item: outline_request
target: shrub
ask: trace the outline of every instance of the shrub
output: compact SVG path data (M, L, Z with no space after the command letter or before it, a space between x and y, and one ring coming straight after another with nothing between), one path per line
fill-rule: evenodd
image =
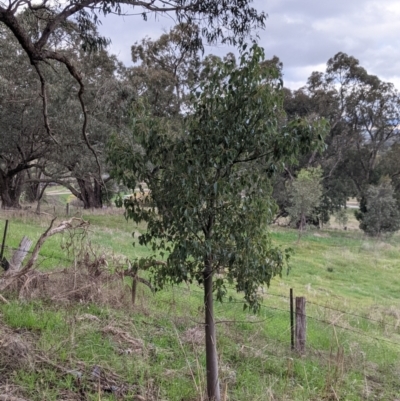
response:
M365 197L365 206L356 212L356 216L360 223L360 228L367 234L371 236L380 236L384 233L392 233L400 229L400 215L397 203L394 197L394 191L390 181L388 179L384 179L378 186L371 185L366 192Z

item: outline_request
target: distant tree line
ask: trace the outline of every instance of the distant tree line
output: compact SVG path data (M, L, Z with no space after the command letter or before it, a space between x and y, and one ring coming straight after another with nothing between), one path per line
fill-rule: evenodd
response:
M360 210L356 215L362 229L370 234L396 231L399 227L398 212L400 205L400 182L399 178L400 168L400 96L393 84L381 81L378 77L368 74L355 58L339 52L327 62L326 72L313 72L305 86L295 91L285 90L285 110L289 118L305 117L311 119L316 116L323 117L329 121L330 129L325 139L325 150L319 153L313 152L305 156L298 165L288 166L284 173L275 182L274 190L280 209L280 215L289 215L290 201L287 183L295 179L301 169L320 166L322 170L321 184L323 189L320 203L308 217L309 223L318 225L327 223L331 215L346 207L346 201L353 196L360 201ZM368 221L372 212L373 194L378 191L386 198L387 211L392 217L392 223L383 225L378 229L370 229Z
M0 23L0 83L3 96L0 100L0 195L2 208L19 208L22 193L29 202L39 201L47 184L57 183L66 187L80 200L84 208L100 208L111 199L118 187L110 176L107 161L107 144L112 132L128 132L130 128L132 104L140 99L148 104L154 116L168 120L172 135L190 110L190 94L204 77L205 71L216 66L220 58L213 55L202 56L197 46L191 46L199 34L197 25L179 24L156 40L145 38L131 47L134 67L125 67L103 47L93 51L85 51L85 42L74 23L69 23L50 37L49 43L78 68L85 83L84 101L87 117L83 116L80 101L76 94L80 86L64 65L51 60L41 66L41 72L46 81L46 119L43 121L43 98L40 81L27 55L21 51L20 44L11 31ZM400 96L394 86L368 73L355 58L339 52L327 62L326 72L312 72L305 86L297 90L283 89L283 109L282 124L302 118L311 123L322 117L330 124L323 151L315 150L303 156L295 163L286 163L282 171L271 179L274 198L278 206L277 216L292 216L291 222L302 230L306 224L322 225L329 221L330 216L345 209L347 198L358 198L361 207L356 216L361 226L368 234L396 231L399 225L397 215L400 205ZM291 213L297 205L293 197L293 185L303 169L320 168L321 195L312 210L298 218ZM367 228L371 212L372 192L384 187L391 190L380 192L386 194L393 224L385 224L376 231ZM278 79L282 78L282 64L277 56L262 63L277 72ZM17 17L29 27L29 15L22 14ZM90 147L82 135L83 122ZM224 60L235 59L234 54L228 54ZM96 36L96 28L92 26L92 32Z

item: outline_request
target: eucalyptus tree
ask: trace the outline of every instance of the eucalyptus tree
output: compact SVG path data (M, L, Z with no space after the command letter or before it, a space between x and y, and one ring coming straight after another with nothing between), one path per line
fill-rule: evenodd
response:
M318 207L321 201L322 191L322 171L320 167L312 168L301 169L296 178L291 182L289 190L289 196L291 204L288 208L288 212L292 220L299 229L299 239L306 226L307 218L311 218L315 217L316 208Z
M149 15L166 14L174 18L178 23L199 24L200 28L190 46L198 48L202 46L201 36L208 42L220 41L234 45L240 43L257 29L264 26L266 16L264 12L259 12L251 6L252 0L125 0L110 1L98 0L68 0L64 2L44 0L38 3L33 3L29 0L0 0L0 23L6 26L16 38L21 48L27 55L41 85L41 93L43 120L49 137L53 137L53 129L48 117L49 101L47 91L47 82L43 70L48 62L52 61L64 65L69 74L76 82L76 94L80 102L82 117L80 131L84 142L96 161L100 176L103 172L95 149L92 145L87 133L88 114L84 98L87 81L76 64L62 48L54 49L51 42L70 22L82 39L84 49L95 49L103 48L109 43L108 39L99 35L95 28L101 14L123 14L123 9L140 15L146 20ZM20 18L21 13L25 15L25 19Z
M400 119L400 96L393 84L381 81L378 77L368 74L355 58L343 53L338 53L328 61L325 73L313 73L309 80L308 89L311 97L316 100L319 107L319 114L325 116L330 119L331 131L328 144L328 152L333 153L328 171L331 176L336 172L345 171L355 187L359 196L363 193L365 187L376 182L375 174L379 159L379 155L383 154L392 144L398 142L400 138L400 133L397 126Z
M180 23L162 35L156 40L145 38L131 46L132 61L137 65L127 70L131 83L135 88L138 95L147 98L153 109L155 115L175 117L181 114L187 101L191 88L198 82L200 67L200 58L198 48L192 44L198 40L199 30L198 26Z
M329 122L330 130L325 139L325 150L319 153L314 151L303 157L298 165L289 167L284 178L280 180L275 191L283 210L287 212L288 203L284 193L283 180L290 180L302 168L321 166L323 170L323 193L318 211L319 221L326 222L331 214L345 207L347 198L356 196L362 198L369 185L378 183L381 176L381 163L387 152L400 138L398 123L400 119L400 96L392 84L381 81L378 77L371 75L362 67L357 59L344 53L339 53L327 61L326 72L313 72L309 78L306 86L292 92L286 89L285 108L289 118L321 116Z
M18 184L18 192L11 188L10 184L5 183L6 175L3 174L3 192L15 193L14 198L18 199L24 183L27 193L32 195L32 201L46 183L56 182L69 188L76 197L81 200L86 208L101 207L104 199L108 192L106 186L107 177L100 172L104 170L104 146L112 130L123 129L121 102L123 95L123 85L116 75L119 65L115 57L109 56L105 50L90 53L83 51L81 38L76 33L72 23L57 31L57 36L52 38L52 49L60 49L79 68L86 81L86 92L81 96L87 107L86 118L82 117L81 104L74 94L79 84L69 75L66 67L51 61L40 68L46 83L46 95L49 102L46 109L46 120L52 128L50 137L42 117L42 95L40 82L35 79L35 71L14 37L7 28L1 26L2 34L0 48L4 57L0 69L5 87L5 95L2 99L2 139L0 151L2 155L3 167L7 164L12 174L14 185ZM81 135L81 126L84 119L91 142L91 151ZM16 170L14 164L23 158L27 161ZM17 135L16 128L23 131L23 135ZM3 205L8 206L11 201L3 201ZM26 15L21 15L27 24ZM35 132L34 136L27 136L31 132ZM6 97L6 89L11 93ZM13 100L17 93L19 97Z
M345 119L346 112L343 107L343 101L337 95L335 87L331 88L324 82L322 73L313 73L309 79L307 86L294 91L286 89L284 105L289 120L301 117L311 120L317 117L324 117L329 123L330 130L325 138L325 145L323 151L313 151L300 159L298 164L287 167L284 174L280 176L273 188L280 207L280 215L284 216L288 215L289 195L287 191L288 185L298 174L300 170L320 166L323 171L323 191L320 203L316 210L312 212L313 216L307 216L307 222L318 225L329 221L330 215L346 206L346 198L358 194L355 186L348 174L338 167L345 160L347 153L354 143L349 125Z
M311 151L319 142L318 135L323 125L296 121L282 128L279 121L283 118L282 103L282 87L275 70L263 66L264 54L262 49L254 45L248 53L244 47L237 65L231 57L224 61L218 60L192 97L192 103L182 129L171 136L167 118L154 118L151 108L139 100L135 105L131 133L130 137L114 135L110 145L109 161L112 166L112 175L130 188L138 187L144 193L144 183L150 191L152 206L143 205L141 195L124 201L126 216L137 222L147 222L147 231L139 236L139 242L154 249L154 256L141 261L140 265L149 267L154 285L161 289L166 283L197 282L204 287L207 379L208 400L220 401L215 324L213 307L214 293L218 301L225 295L228 284L233 284L238 292L242 292L248 305L256 310L260 302L256 292L260 285L269 284L272 276L280 274L288 254L272 245L267 228L274 215L275 205L271 197L270 178L272 172L302 152ZM166 260L157 260L157 254L165 255ZM223 273L215 278L216 271Z
M52 122L52 126L55 132L59 133L58 143L53 145L53 152L48 155L48 162L43 172L47 179L41 181L53 181L65 186L82 202L85 208L101 208L105 199L109 196L106 184L110 178L103 173L106 172L104 146L113 130L123 129L122 117L123 113L120 102L122 87L122 82L117 79L116 74L118 63L114 57L109 56L105 50L89 54L83 52L77 45L78 51L69 57L74 58L74 63L80 67L83 76L87 77L86 91L83 98L87 108L87 132L96 156L88 149L80 133L80 127L82 120L79 103L75 96L71 95L76 84L63 70L63 66L54 66L53 70L57 72L54 83L49 80L48 91L56 117ZM98 168L99 164L101 168L101 173Z
M20 50L16 41L4 27L0 25L0 89L1 93L0 102L0 189L1 207L6 208L20 208L20 198L25 182L26 173L38 166L48 151L52 141L45 133L44 125L41 116L41 100L38 89L38 83L33 79L34 73L26 55Z
M379 171L379 175L389 177L394 190L394 195L397 201L398 207L400 211L400 143L394 143L390 148L385 154L384 157L380 158L378 164L377 168Z

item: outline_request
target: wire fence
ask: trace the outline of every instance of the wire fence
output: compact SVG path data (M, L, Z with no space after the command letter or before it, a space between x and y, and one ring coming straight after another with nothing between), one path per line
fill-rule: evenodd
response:
M39 259L43 260L47 259L52 260L62 261L64 262L73 263L73 259L72 258L68 258L51 255L47 255L42 252L39 256ZM9 251L17 251L20 249L18 248L6 245L4 245L4 248ZM32 254L34 252L29 250L28 250L24 251L24 252L28 254ZM2 245L2 243L0 243L0 248Z
M307 324L305 354L310 357L314 356L330 363L333 357L337 358L338 352L342 352L342 359L343 369L351 369L358 370L362 368L366 372L373 367L378 367L382 371L385 367L392 372L400 370L400 310L399 316L383 315L381 320L376 318L312 301L306 301L306 316ZM290 296L268 291L265 295L259 313L255 315L250 313L243 315L243 309L244 301L236 298L221 304L215 304L216 325L231 325L250 331L246 347L254 347L254 332L262 332L263 342L258 344L259 351L266 352L277 357L293 357L291 346ZM203 295L202 291L190 289L189 292L198 298Z
M353 333L370 339L371 340L382 341L396 345L400 348L400 312L382 315L381 319L373 318L368 316L307 300L307 311L306 315L309 327L308 333L317 322L321 326L325 326L335 330L341 330ZM286 326L281 324L275 326L282 330L282 335L289 336L288 342L290 342L290 300L289 295L279 294L268 291L264 295L264 301L260 307L259 316L267 316L266 320L278 322L282 321L286 322ZM70 264L74 263L73 257L63 257L40 253L38 265L47 260L54 260L64 262ZM230 297L232 299L221 305L241 305L241 309L245 304L244 300ZM267 301L271 298L279 299L285 303L286 307L279 307L274 303ZM4 244L4 247L10 253L18 250L18 248ZM195 289L190 289L191 293L203 296L202 292ZM30 255L33 251L25 251ZM0 247L3 247L3 245L0 241Z
M394 367L396 371L400 371L400 311L395 308L388 310L359 312L306 299L306 312L305 312L307 324L306 339L306 353L329 362L332 358L332 351L343 350L343 357L347 368L363 366L365 372L372 366L387 366ZM291 343L290 296L268 290L263 294L259 295L264 298L258 314L243 313L245 301L235 296L223 303L215 303L215 310L216 322L219 327L223 325L235 327L242 332L249 332L247 337L240 336L241 346L256 352L261 352L267 355L279 357L283 356L292 357ZM184 293L183 302L189 304L195 298L194 302L199 308L202 304L203 292L199 289L193 286L187 289L183 287L179 290ZM73 258L48 255L40 253L39 265L47 259L73 264ZM19 249L5 244L4 249L10 253ZM199 316L197 324L202 324ZM4 244L0 242L0 248Z

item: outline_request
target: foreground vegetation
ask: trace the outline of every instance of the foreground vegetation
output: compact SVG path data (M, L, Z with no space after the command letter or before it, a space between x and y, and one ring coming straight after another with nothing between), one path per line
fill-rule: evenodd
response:
M129 283L115 277L128 259L147 255L149 251L137 245L133 248L131 232L143 230L125 221L120 211L111 210L106 213L93 213L82 216L91 222L90 232L82 245L91 256L85 259L87 264L74 263L74 252L68 252L68 235L50 238L42 249L39 264L42 272L54 272L56 268L67 268L61 275L48 275L48 280L39 292L33 288L30 296L20 300L12 293L4 294L9 303L0 302L0 393L13 393L30 400L203 400L205 387L204 366L203 301L200 286L175 286L154 294L145 286L140 286L136 306L131 305ZM273 280L270 289L265 289L263 306L258 316L244 311L240 297L231 291L232 300L216 305L216 312L222 388L225 399L234 400L385 400L394 399L400 391L398 381L400 349L399 314L400 299L397 265L400 253L396 237L383 241L368 240L358 231L343 231L331 228L307 232L298 244L296 231L275 227L272 233L274 244L294 248L290 274ZM288 291L294 287L295 296L306 296L308 321L306 354L301 357L290 350ZM16 247L23 233L37 239L48 222L28 214L4 212L1 216L1 229L6 216L11 219L7 246ZM90 271L96 260L99 274L92 277ZM75 279L75 292L70 287Z

